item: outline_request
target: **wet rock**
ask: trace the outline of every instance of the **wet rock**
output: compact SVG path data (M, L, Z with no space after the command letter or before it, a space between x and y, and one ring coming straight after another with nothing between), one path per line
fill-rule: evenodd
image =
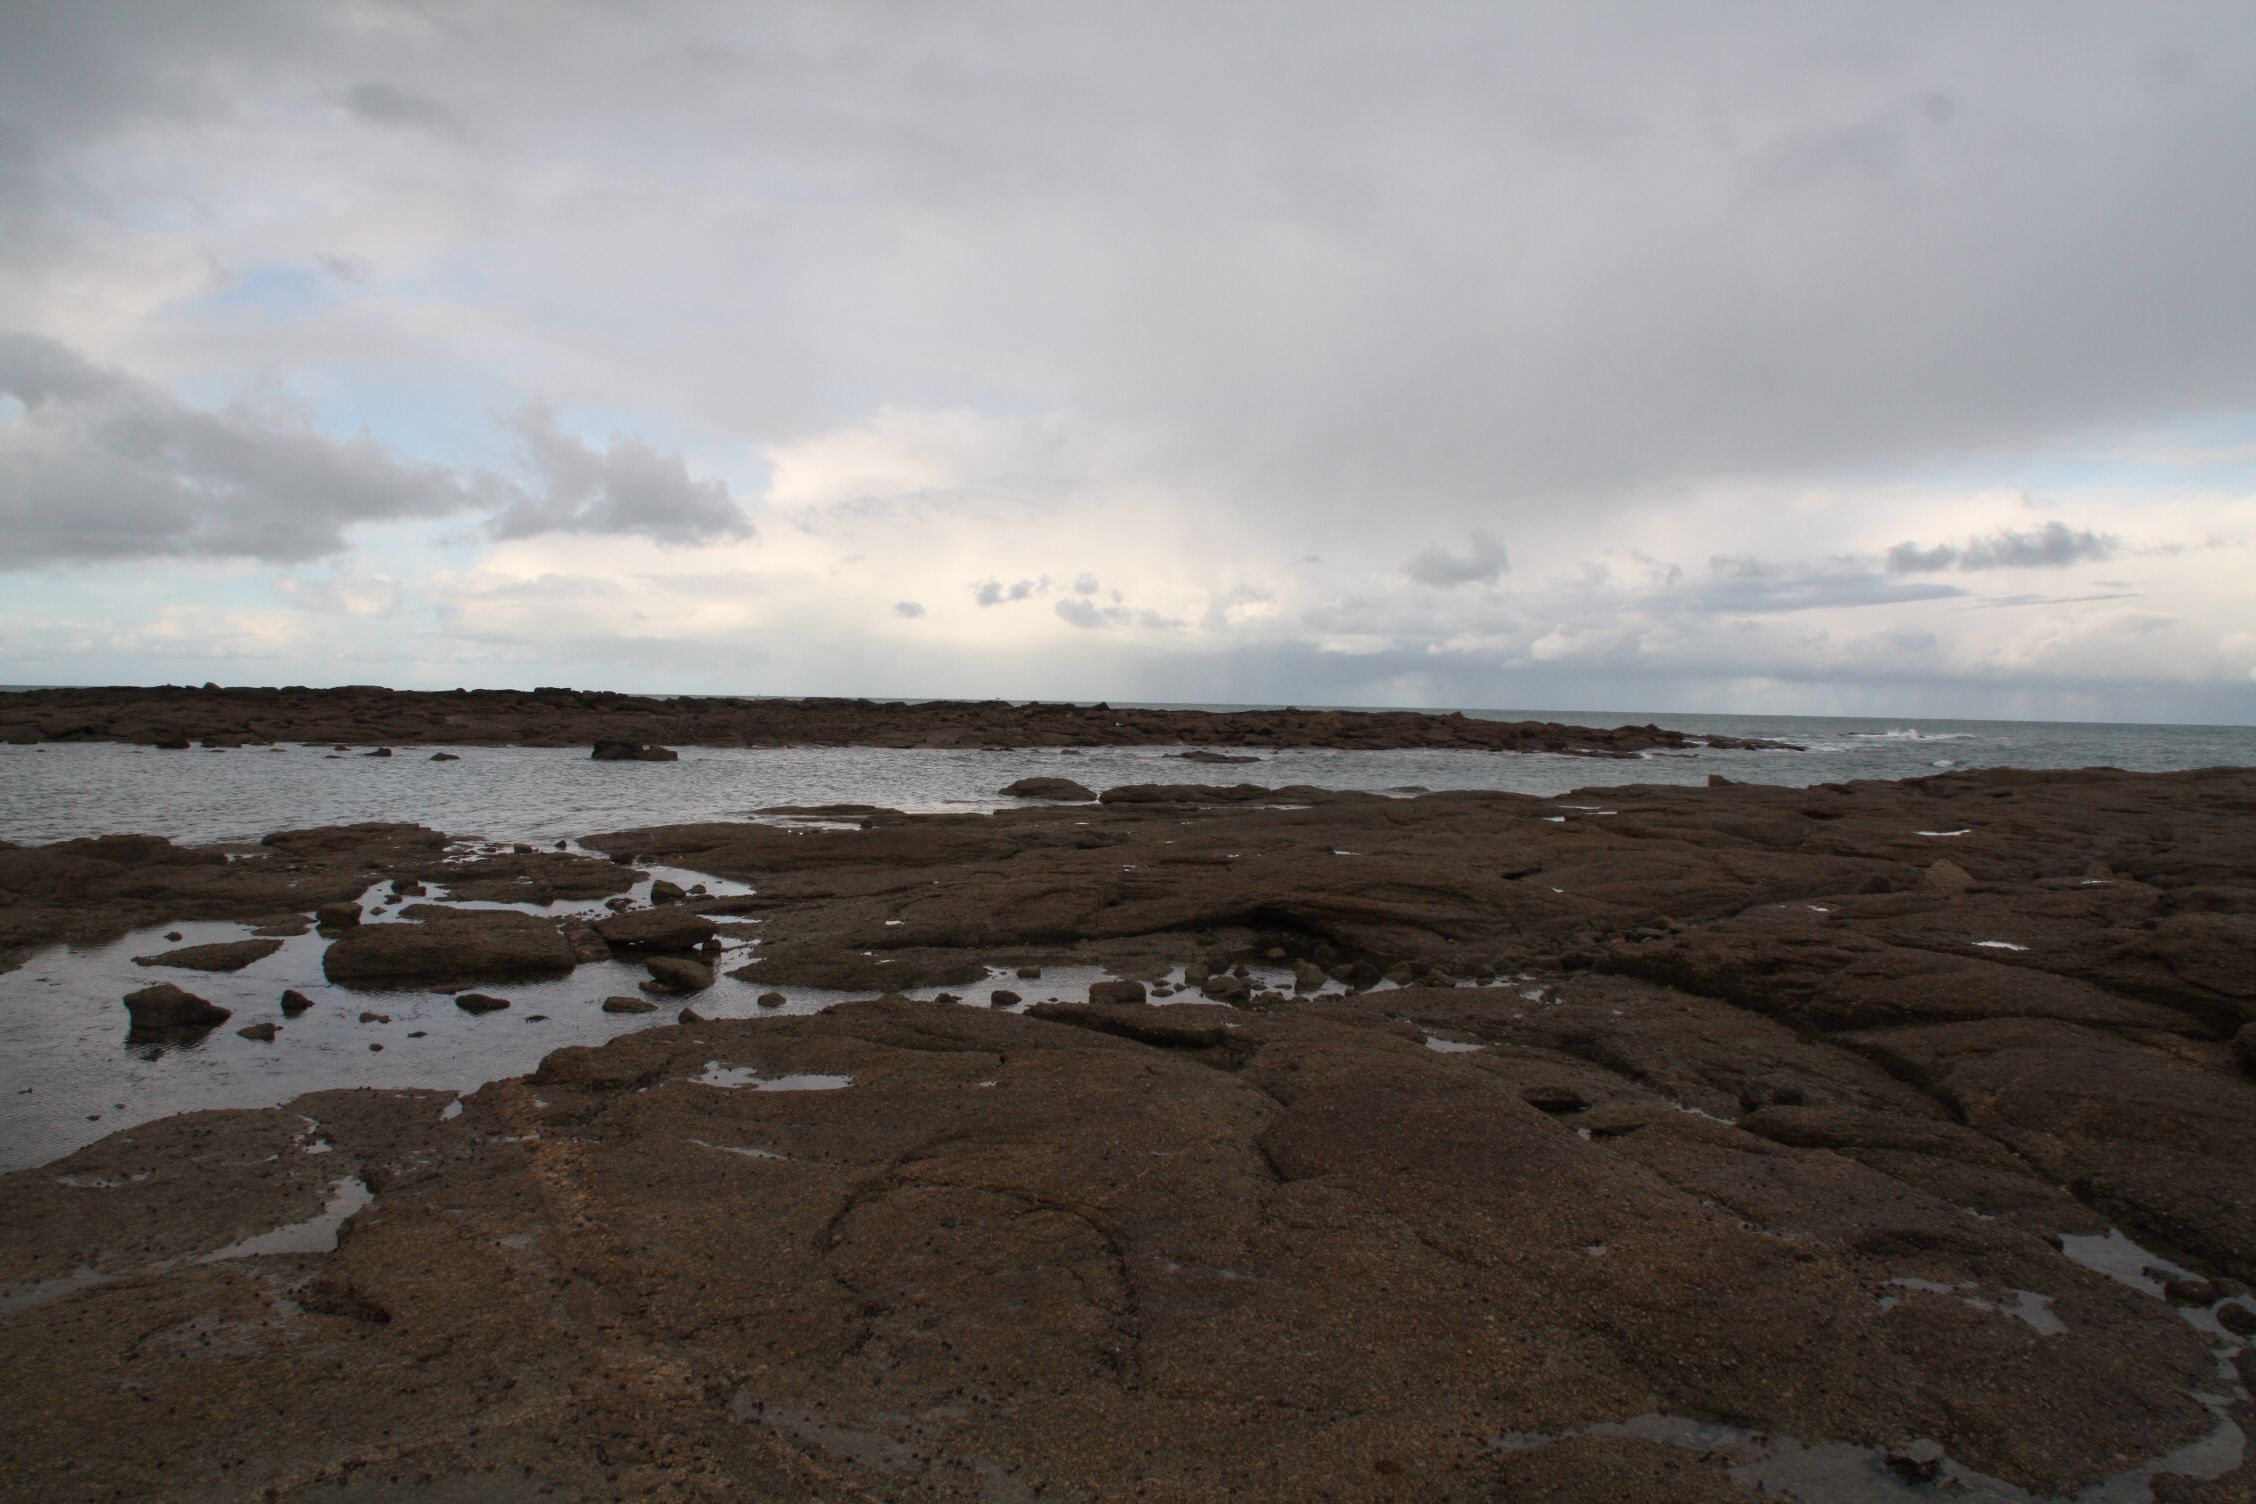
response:
M360 926L331 943L322 960L327 979L348 987L372 988L537 979L568 975L577 963L572 947L553 923L514 911L436 911L410 922ZM420 914L433 906L416 906L407 913Z
M1229 765L1255 763L1264 759L1256 755L1223 753L1202 748L1168 755L1183 760L1208 765Z
M287 989L280 996L280 1009L287 1016L295 1016L313 1007L313 1001L302 992L295 989Z
M454 998L455 1005L463 1011L474 1014L483 1014L507 1009L512 1006L510 1000L493 995L475 992L463 992Z
M1042 974L1042 967L1023 964L1016 969L1017 978L1026 980L1039 979Z
M1097 797L1095 793L1076 781L1059 777L1032 777L1018 780L1004 787L1000 792L1007 797L1066 802L1093 802Z
M612 1013L641 1014L656 1011L657 1005L647 1000L623 995L615 995L603 999L601 1006L603 1011Z
M677 1023L684 1025L705 1023L706 1019L691 1008L685 1006L678 1011L677 1018Z
M668 991L681 993L701 991L712 986L714 978L711 968L699 962L685 958L661 954L646 957L645 965L653 980Z
M2256 1310L2244 1304L2234 1302L2218 1306L2215 1315L2218 1324L2233 1335L2244 1338L2256 1337Z
M1229 1037L1228 1025L1215 1009L1191 1005L1156 1010L1145 1006L1115 1006L1094 1002L1090 1004L1038 1003L1026 1009L1026 1017L1099 1031L1166 1049L1206 1049L1222 1045Z
M659 908L630 910L593 922L594 931L613 948L628 950L687 951L695 949L716 935L715 923L678 904Z
M1327 979L1323 969L1314 962L1307 960L1298 960L1293 963L1294 989L1296 993L1308 993L1321 991Z
M432 754L429 760L435 762L448 762L461 760L457 754L440 752Z
M1023 999L1019 993L1005 989L996 989L990 993L990 1002L992 1006L1000 1008L1019 1004Z
M760 993L756 999L757 1005L764 1008L772 1008L784 1006L789 999L782 993L770 990Z
M594 744L590 760L613 762L624 761L651 762L670 762L679 760L679 752L663 746L609 738L598 738Z
M2174 1305L2204 1307L2211 1305L2219 1298L2220 1292L2212 1281L2196 1277L2165 1274L2160 1276L2165 1295Z
M558 928L579 965L604 961L611 958L610 946L587 921L574 917L568 917L558 922Z
M323 929L338 930L354 928L360 924L362 916L361 906L357 903L345 902L322 904L315 911L315 923Z
M1900 1477L1919 1483L1931 1482L1936 1479L1946 1458L1945 1450L1933 1440L1921 1439L1889 1447L1882 1458L1888 1470Z
M1134 980L1101 980L1090 984L1088 1002L1094 1005L1117 1005L1144 1004L1146 1000L1146 988L1142 982Z
M373 1023L386 1024L393 1022L392 1015L369 1010L362 1010L357 1017L357 1022L364 1024L369 1024Z
M213 972L234 972L281 949L281 941L274 939L247 939L192 946L148 956L134 957L134 964L146 967L164 966Z
M238 1029L235 1033L244 1038L261 1042L271 1042L276 1038L279 1026L270 1021L262 1021Z
M208 1030L231 1016L230 1010L218 1006L171 983L158 983L125 995L123 1002L128 1011L131 1032L147 1034Z
M365 757L389 759L395 755L393 749L387 746L380 746L362 755Z
M688 894L682 886L670 880L658 879L653 882L650 893L650 903L654 905L681 903L686 901Z
M1252 990L1248 979L1228 973L1223 973L1209 976L1201 985L1200 990L1205 997L1223 1002L1238 1002L1248 997Z

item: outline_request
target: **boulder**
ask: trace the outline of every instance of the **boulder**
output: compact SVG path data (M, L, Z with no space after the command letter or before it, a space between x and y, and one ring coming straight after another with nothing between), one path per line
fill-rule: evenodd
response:
M1326 977L1321 967L1310 961L1300 960L1293 963L1294 991L1303 993L1319 991L1325 985Z
M272 1042L277 1036L279 1026L271 1021L263 1021L242 1027L236 1031L239 1036L259 1042Z
M458 1008L473 1014L483 1014L510 1008L512 1004L509 1000L488 994L473 992L466 992L456 996L454 1000Z
M714 936L717 925L679 904L666 907L625 911L594 922L593 929L606 942L616 949L670 951L692 951Z
M666 879L658 879L653 882L650 893L650 901L653 906L684 902L687 896L686 891L678 884Z
M604 999L601 1005L603 1011L612 1013L641 1014L656 1011L657 1005L647 1000L624 995L614 995Z
M131 1021L131 1031L137 1033L182 1032L207 1030L226 1020L231 1012L170 983L159 983L125 995L123 1001Z
M1018 780L1004 787L1000 792L1003 796L1063 802L1093 802L1097 797L1094 792L1076 781L1059 777L1031 777Z
M1115 1005L1144 1004L1147 1000L1146 988L1142 982L1134 980L1103 980L1090 984L1088 1002L1093 1005Z
M327 929L349 929L357 926L361 923L362 912L359 904L351 902L334 902L321 905L315 910L315 919L318 926Z
M771 1008L784 1006L788 1000L784 994L774 991L767 991L760 994L756 999L758 1006Z
M332 943L323 956L323 970L329 980L344 986L374 988L568 976L577 963L573 948L554 923L520 912L495 910L454 912L410 922L354 927Z
M234 972L281 949L281 941L274 939L247 939L192 946L147 956L134 957L134 963L143 967L162 966L214 972Z
M669 762L679 760L679 752L666 747L612 738L597 738L594 744L590 760L607 761Z
M1234 1003L1244 1000L1252 990L1247 979L1228 973L1222 973L1209 976L1199 987L1203 995L1213 1000Z
M1023 1000L1020 994L1006 989L998 989L991 992L990 1001L992 1006L999 1007L1008 1007L1019 1003Z
M281 1011L287 1016L295 1016L313 1007L312 1000L296 988L283 991L280 1000Z
M661 954L646 957L645 964L654 981L673 992L700 992L713 984L713 973L710 967L691 959Z

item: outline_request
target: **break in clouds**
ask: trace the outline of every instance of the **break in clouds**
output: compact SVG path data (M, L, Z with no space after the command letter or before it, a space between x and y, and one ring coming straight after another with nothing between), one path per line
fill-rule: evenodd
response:
M0 670L22 681L194 677L201 662L272 662L272 678L606 683L628 688L1803 709L1985 706L2102 716L2135 702L2179 718L2256 715L2256 278L2256 226L2233 187L2256 178L2256 19L2243 6L1391 5L1282 13L1268 7L553 7L549 5L19 6L0 16L0 330L0 560L28 587L0 612ZM153 562L212 561L186 624L110 623L107 588L157 582ZM324 634L349 601L281 569L321 560L329 579L390 580L384 645Z

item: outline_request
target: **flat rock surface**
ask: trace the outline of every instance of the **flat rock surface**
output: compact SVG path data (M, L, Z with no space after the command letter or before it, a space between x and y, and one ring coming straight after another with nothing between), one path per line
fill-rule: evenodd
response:
M1998 774L1816 789L1608 790L1604 805L1460 794L1279 809L1174 799L968 817L871 815L860 829L792 833L754 824L631 831L593 842L754 884L776 944L757 970L842 953L861 963L1093 964L1154 980L1187 962L1432 978L1411 986L1294 995L1250 984L1244 1004L1035 1004L1024 1014L885 996L809 1016L672 1023L550 1055L535 1074L474 1093L325 1092L271 1110L197 1113L127 1130L0 1186L0 1496L29 1498L1094 1499L1684 1500L1993 1498L2246 1499L2246 1283L2256 1279L2256 1078L2231 1041L2252 1018L2237 922L2256 912L2256 774ZM2174 1308L2149 1267L2217 1282L2200 1303ZM1940 1468L1936 1485L1888 1483L1889 1449ZM1965 880L1929 881L1940 843Z

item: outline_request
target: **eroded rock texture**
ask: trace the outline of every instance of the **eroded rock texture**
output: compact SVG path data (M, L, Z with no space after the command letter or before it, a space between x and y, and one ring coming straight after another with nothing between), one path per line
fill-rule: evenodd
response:
M429 1482L491 1498L1706 1500L1852 1497L1845 1485L1986 1497L2249 1498L2246 1282L2256 1277L2256 1083L2231 1041L2256 1015L2246 941L2256 917L2256 774L1989 774L1836 789L1610 790L1599 800L1337 798L1297 811L1174 798L796 833L751 825L623 833L600 844L755 883L779 980L839 952L896 967L1105 959L1126 975L1286 960L1415 983L1359 993L1253 991L1245 1006L1045 1005L1023 1015L889 997L803 1018L679 1023L552 1055L535 1075L474 1094L325 1092L274 1111L195 1114L135 1129L0 1184L1 1487L18 1497L391 1498ZM334 1250L276 1251L243 1240L358 1205ZM1761 1471L1780 1459L1818 1472L1785 1495Z

